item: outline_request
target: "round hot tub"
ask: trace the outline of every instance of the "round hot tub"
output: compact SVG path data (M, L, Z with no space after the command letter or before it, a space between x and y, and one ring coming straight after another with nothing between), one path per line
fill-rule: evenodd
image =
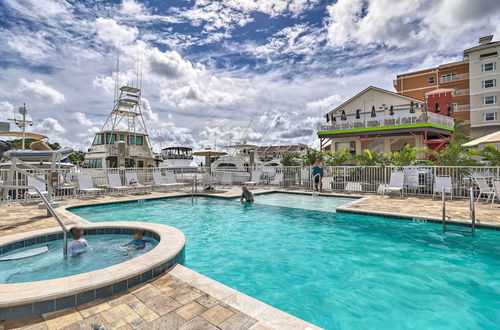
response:
M76 257L63 258L63 235L60 229L55 228L14 235L0 239L0 294L0 321L41 314L66 308L119 293L159 275L175 264L183 262L185 238L182 232L172 227L150 223L115 222L111 223L87 224L81 226L85 231L84 237L89 244L88 251ZM132 235L138 229L144 229L144 238L147 242L146 247L140 250L126 248L125 245L132 240Z

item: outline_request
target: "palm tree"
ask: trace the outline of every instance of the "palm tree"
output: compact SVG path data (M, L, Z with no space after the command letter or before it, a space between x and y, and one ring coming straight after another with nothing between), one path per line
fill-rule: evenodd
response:
M303 166L312 166L316 160L317 159L319 158L322 159L324 155L323 151L319 150L320 151L311 148L309 149L307 149L306 154L305 153L302 157Z
M326 159L324 164L331 166L341 166L353 159L353 156L352 156L349 148L344 148L332 153L331 151L324 152L324 155Z
M301 154L297 152L284 152L281 156L281 164L284 166L300 166L301 164Z
M469 154L476 156L479 156L487 160L489 165L492 166L500 166L500 150L494 145L486 145L482 150L478 150L474 149L473 150L469 150Z
M389 153L391 165L398 166L408 166L417 164L421 164L428 163L427 161L418 159L418 155L422 153L428 153L428 149L424 148L419 148L413 147L407 143L400 152L393 152Z
M354 156L357 161L358 159L358 165L365 166L383 166L387 164L388 160L386 154L385 154L381 152L375 152L368 149L364 149L362 154Z

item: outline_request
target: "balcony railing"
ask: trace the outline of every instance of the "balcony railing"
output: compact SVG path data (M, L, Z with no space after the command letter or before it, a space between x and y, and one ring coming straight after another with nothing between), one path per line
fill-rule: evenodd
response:
M392 127L396 129L399 126L424 123L435 124L451 128L454 128L454 118L430 112L422 112L417 114L397 115L386 115L379 117L362 119L353 119L349 118L348 120L326 125L322 124L318 125L318 132L335 131L339 131L355 129L359 129L381 127Z
M469 94L470 90L468 89L459 89L461 90L456 90L455 95L456 96L466 95Z
M444 83L462 80L468 80L469 78L469 73L462 73L464 74L450 75L445 75L440 77L440 83Z

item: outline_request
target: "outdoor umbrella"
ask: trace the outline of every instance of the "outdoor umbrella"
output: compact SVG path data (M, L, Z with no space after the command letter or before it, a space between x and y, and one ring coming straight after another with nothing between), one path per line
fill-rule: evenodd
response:
M227 154L226 152L213 150L207 148L207 149L202 150L194 152L193 155L196 156L205 156L205 167L208 167L209 169L209 173L211 170L211 157L228 155Z
M484 144L489 144L500 143L500 131L497 131L497 132L484 136L463 144L463 146L468 147L479 146L477 145Z
M371 117L373 117L371 118L376 117L376 111L374 106L372 106L371 113Z

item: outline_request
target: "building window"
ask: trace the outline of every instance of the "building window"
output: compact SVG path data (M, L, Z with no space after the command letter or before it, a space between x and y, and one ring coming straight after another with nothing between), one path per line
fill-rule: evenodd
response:
M449 82L457 80L457 74L455 73L451 73L453 74L442 75L441 77L441 81L442 83L447 82Z
M486 58L489 57L497 56L499 54L496 52L491 52L493 53L488 53L480 55L480 59Z
M487 97L483 97L483 104L487 105L490 104L496 104L496 96L485 96Z
M491 88L496 86L496 79L489 79L491 80L486 80L482 82L483 88Z
M497 113L495 112L491 112L493 113L485 113L483 114L483 118L485 122L491 121L495 121L496 119L496 117Z
M496 68L496 62L491 62L493 63L487 63L482 65L482 71L485 72L490 71L494 71Z
M452 103L453 111L458 111L458 104L456 103Z
M428 77L428 83L430 84L434 84L435 82L434 76L430 76L432 77Z

